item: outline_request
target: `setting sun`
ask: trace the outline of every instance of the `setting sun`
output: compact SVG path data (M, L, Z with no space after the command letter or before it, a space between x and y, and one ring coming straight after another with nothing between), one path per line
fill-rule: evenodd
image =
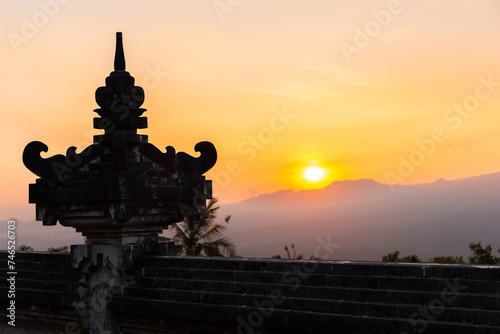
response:
M308 159L306 158L290 166L283 171L283 181L287 183L289 187L295 190L321 189L331 184L332 182L345 179L347 175L342 167L332 162L321 159Z
M303 189L319 189L325 187L333 181L332 167L327 165L323 162L315 160L313 161L308 161L305 166L301 169L300 173L300 177Z
M323 181L326 177L327 174L325 169L321 167L315 166L309 166L311 167L307 167L303 170L302 175L303 179L309 182L313 183L317 183Z

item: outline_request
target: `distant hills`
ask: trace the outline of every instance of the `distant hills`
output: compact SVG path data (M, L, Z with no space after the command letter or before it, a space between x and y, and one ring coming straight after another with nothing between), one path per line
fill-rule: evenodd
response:
M232 216L226 234L236 243L238 255L250 257L268 257L279 253L284 256L283 245L294 243L299 253L308 258L319 244L317 239L329 237L330 241L339 245L328 259L347 260L380 260L383 255L398 249L404 255L415 253L425 260L438 255L461 255L466 258L470 253L466 244L472 241L492 245L495 251L500 247L500 173L486 175L450 181L442 180L427 184L396 186L393 192L390 187L371 180L337 181L323 189L298 191L286 190L251 198L235 204L222 204L219 213L220 222L227 214ZM18 245L25 243L39 250L70 244L82 243L83 239L74 229L60 226L42 226L42 222L28 221L18 221ZM30 206L29 210L33 212L34 208Z
M283 246L294 242L299 254L309 257L318 245L317 238L330 236L330 241L340 245L329 258L340 260L380 260L383 255L398 249L403 255L415 253L425 260L438 255L461 255L466 258L470 253L466 244L472 241L481 241L485 244L492 244L495 251L500 247L500 173L486 175L450 181L442 180L427 184L396 186L393 192L388 185L380 184L372 180L337 181L322 190L284 191L263 195L234 204L222 205L219 216L232 215L227 234L238 245L238 255L255 257L268 257L278 253L284 255Z

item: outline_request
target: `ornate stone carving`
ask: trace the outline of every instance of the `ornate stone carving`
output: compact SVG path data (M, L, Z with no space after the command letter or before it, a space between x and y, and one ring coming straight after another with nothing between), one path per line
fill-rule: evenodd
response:
M28 143L23 153L23 161L26 167L39 177L30 187L30 203L36 203L37 220L42 220L45 225L54 225L58 220L62 225L74 227L92 242L110 243L110 239L135 237L140 236L153 242L156 235L170 224L181 220L188 215L203 215L205 211L205 200L211 197L211 182L206 180L203 174L213 167L217 159L216 148L209 142L201 142L195 145L195 151L201 154L197 158L183 152L176 152L172 146L167 146L165 153L149 143L146 135L137 134L137 130L147 128L147 118L142 116L146 109L140 108L144 100L144 90L134 85L134 79L125 69L125 60L121 33L117 33L117 39L114 70L106 79L106 85L96 90L96 101L100 108L94 110L99 116L94 119L94 128L104 130L104 134L94 136L94 143L78 154L75 147L69 147L65 155L59 154L44 159L40 154L48 151L47 145L38 141ZM121 244L130 243L124 239Z

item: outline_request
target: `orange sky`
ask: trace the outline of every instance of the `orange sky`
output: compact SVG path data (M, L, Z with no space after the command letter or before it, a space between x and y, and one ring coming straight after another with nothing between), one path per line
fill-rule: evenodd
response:
M17 213L13 205L35 211L27 202L28 185L37 178L22 165L21 156L24 146L34 139L48 144L48 156L64 153L69 146L78 146L78 152L91 143L91 136L100 132L92 129L95 90L112 71L115 31L123 31L127 69L145 89L149 128L143 131L158 148L173 145L177 150L195 155L193 148L198 141L207 140L216 144L220 159L209 174L222 204L282 189L302 189L312 187L300 179L301 170L310 163L329 168L329 179L319 186L335 180L370 178L382 183L408 184L434 181L439 178L452 179L500 171L500 26L500 5L497 0L341 1L254 0L154 1L105 1L37 0L0 3L0 15L3 29L1 66L2 116L0 142L3 159L0 170L2 192L0 212L7 218Z

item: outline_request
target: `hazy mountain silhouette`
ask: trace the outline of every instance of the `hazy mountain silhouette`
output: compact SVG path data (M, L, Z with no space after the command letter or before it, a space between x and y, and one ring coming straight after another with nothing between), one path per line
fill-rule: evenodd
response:
M467 244L471 241L480 241L492 244L495 250L500 246L500 173L451 181L441 180L428 184L397 186L393 192L389 186L380 184L372 180L338 181L321 190L283 191L256 197L235 204L223 205L220 210L220 217L230 214L232 218L227 234L238 245L238 255L266 257L283 252L283 245L294 243L299 252L309 257L318 244L316 238L330 236L330 241L341 244L329 259L368 260L380 260L383 254L397 250L404 254L415 253L425 260L437 255L469 255Z
M481 241L485 244L492 244L495 251L500 247L500 173L450 181L440 180L428 184L397 186L393 192L390 187L371 180L338 181L321 190L308 190L300 191L286 190L251 198L235 204L222 204L219 213L219 222L227 215L232 215L226 234L236 243L238 254L242 256L269 257L277 253L284 254L283 248L285 244L295 243L297 251L308 258L318 244L317 238L330 236L330 240L341 245L329 258L349 260L380 260L383 255L398 249L403 255L415 253L425 260L437 255L469 255L467 244L472 241ZM42 222L18 220L17 244L29 244L37 250L45 250L49 247L81 243L83 238L71 228L60 226L42 226ZM29 218L34 210L32 205L25 205L23 211Z

